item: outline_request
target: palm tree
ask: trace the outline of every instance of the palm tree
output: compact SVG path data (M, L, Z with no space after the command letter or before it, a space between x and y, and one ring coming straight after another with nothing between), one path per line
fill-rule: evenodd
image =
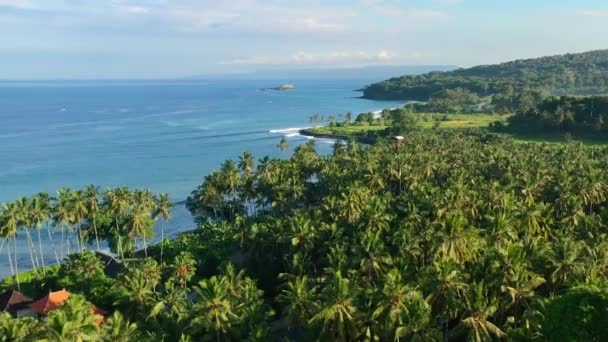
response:
M176 256L172 265L173 275L179 284L184 288L186 287L187 283L194 275L196 271L196 262L193 257L189 252L182 252Z
M156 208L154 216L157 218L161 215L161 245L160 260L161 266L163 263L164 239L164 223L170 219L171 219L172 213L173 203L169 200L169 196L165 192L158 195L156 203Z
M72 215L73 215L72 204L72 197L70 189L63 188L58 190L58 195L57 202L53 210L53 221L55 225L61 225L61 259L65 258L65 254L64 243L65 242L64 235L65 228L69 226L73 220ZM68 255L69 253L70 244L68 242Z
M429 300L434 309L442 314L440 317L443 328L443 342L449 341L449 321L459 316L464 307L463 303L466 299L468 285L464 281L462 272L449 260L445 259L435 262L431 271L431 280L427 286L430 296Z
M300 327L305 326L312 316L318 309L318 301L316 297L317 286L311 286L311 282L307 275L302 276L298 276L294 279L288 282L277 298L277 300L285 305L285 311L287 315L288 322L290 327Z
M334 341L347 341L354 340L357 335L355 320L355 315L358 309L354 306L349 279L342 277L341 271L337 271L334 276L331 284L324 289L321 294L321 306L320 311L309 320L309 324L321 323L322 327L321 331L323 336Z
M141 338L136 323L130 323L119 311L115 311L108 319L103 326L102 333L102 340L105 342L136 342L141 340Z
M118 240L118 249L117 251L120 257L124 262L124 253L122 239L122 232L119 227L119 222L127 210L130 204L131 195L128 189L123 187L124 188L108 189L105 194L105 199L109 208L112 213L115 224L115 235Z
M250 152L246 151L239 157L238 167L246 177L251 177L253 173L254 167L254 160L253 156Z
M19 209L15 203L5 203L2 207L1 215L0 219L2 236L5 238L13 238L13 247L14 271L15 281L18 288L20 288L19 277L18 265L17 258L17 241L16 237L19 225ZM9 264L11 264L10 253L9 254Z
M147 315L147 311L150 303L153 300L155 283L151 282L145 272L138 268L130 268L127 272L121 275L117 284L119 298L114 304L119 306L128 317L133 317L145 319Z
M32 225L37 228L38 236L38 244L42 267L44 272L45 261L44 258L44 254L42 246L41 231L42 223L48 221L50 216L50 209L48 205L48 196L45 198L38 195L32 198L30 206L30 213ZM56 250L55 252L56 259L57 259Z
M491 317L495 314L498 308L492 303L492 299L489 295L483 282L473 285L470 289L468 298L469 300L469 305L467 317L463 319L457 329L466 331L468 341L485 342L494 341L494 338L503 339L507 335L496 325L490 321Z
M81 295L71 295L65 303L58 309L53 311L49 314L46 322L47 332L51 340L56 341L68 342L75 341L98 341L100 337L100 329L97 323L101 317L91 312L92 304L88 303Z
M280 151L286 151L289 147L288 142L287 144L287 139L284 137L282 137L278 145L276 146L278 147Z
M87 203L82 190L78 190L73 192L72 193L72 208L73 212L72 215L73 221L73 225L76 230L76 235L79 252L82 253L85 243L81 231L81 225L88 214Z
M0 341L32 341L41 339L43 337L42 330L42 326L35 318L27 317L12 317L8 312L0 313Z
M92 221L96 242L96 246L98 251L100 250L100 246L97 228L96 221L96 216L99 211L99 204L98 199L99 195L98 192L98 188L93 185L86 186L84 193L84 197L89 221Z
M146 236L151 235L150 229L151 231L152 222L150 219L150 212L145 208L143 204L135 204L134 208L129 220L128 227L128 233L130 238L140 237L143 241L145 257L147 257L147 249Z
M193 307L194 318L191 322L192 329L196 331L200 330L213 332L215 336L216 341L221 341L221 336L228 333L238 317L234 312L233 305L229 298L227 283L225 278L219 278L214 276L209 279L201 281L194 289L197 300Z
M35 197L40 203L40 207L43 214L42 216L46 217L44 223L46 227L47 235L51 244L51 247L55 256L56 264L59 264L60 261L56 247L54 243L54 238L50 228L53 211L53 204L51 201L53 200L48 193L41 192Z
M30 232L30 227L32 227L32 223L30 209L30 204L28 198L22 196L16 203L19 213L19 227L24 229L26 236L28 247L33 269L36 270L38 269L38 259Z

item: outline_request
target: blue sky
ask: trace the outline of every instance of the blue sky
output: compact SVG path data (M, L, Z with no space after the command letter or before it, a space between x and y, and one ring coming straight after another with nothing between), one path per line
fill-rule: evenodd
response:
M271 68L348 67L367 65L454 64L464 66L493 63L514 59L608 48L608 1L602 0L331 0L0 0L0 79L70 78L160 78L215 73L229 73Z

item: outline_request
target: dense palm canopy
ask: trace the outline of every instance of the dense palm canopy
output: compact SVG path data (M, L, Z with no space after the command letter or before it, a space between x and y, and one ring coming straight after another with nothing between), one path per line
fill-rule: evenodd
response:
M58 285L87 295L87 300L115 312L101 329L91 328L87 316L74 316L83 339L95 335L98 339L135 340L279 340L285 337L295 340L430 341L542 340L550 335L546 327L554 326L555 301L582 286L605 289L608 275L607 233L608 202L608 148L568 144L522 143L484 131L411 131L400 145L384 142L365 147L352 142L336 147L334 155L318 155L313 142L297 147L289 159L264 158L257 162L247 153L208 175L186 202L200 228L148 249L148 258L128 260L128 267L116 280L106 277L91 252L75 254L64 264L21 281L41 292ZM109 241L117 254L130 254L129 246L149 239L146 222L170 217L165 197L119 188L100 195L96 214L78 214L67 195L51 201L51 217L59 229L65 226L72 241L80 229L84 247L98 232L99 239ZM11 238L18 230L37 226L23 223L17 205L9 202L1 212L2 237ZM42 324L41 333L65 334L57 326L61 315ZM78 280L88 277L89 288ZM159 263L162 248L164 261Z

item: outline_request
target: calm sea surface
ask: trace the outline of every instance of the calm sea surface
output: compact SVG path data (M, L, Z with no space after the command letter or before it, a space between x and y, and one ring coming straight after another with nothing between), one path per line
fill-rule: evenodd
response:
M182 201L202 180L204 176L226 159L236 158L244 151L251 151L257 159L266 155L280 156L276 146L282 135L286 135L292 148L307 140L288 128L309 127L308 116L317 113L326 115L350 112L356 113L397 106L395 102L370 101L356 98L361 93L353 91L376 79L340 81L319 80L293 81L298 89L291 91L263 91L259 89L278 85L272 81L208 81L34 82L0 82L0 202L10 201L42 191L54 194L59 187L79 188L92 183L103 188L125 185L134 188L148 188L155 192L168 192L173 201ZM194 227L192 219L183 206L177 206L174 213L174 219L164 227L169 236ZM20 271L31 267L24 237L20 235L18 260ZM6 245L0 251L0 278L9 274ZM329 151L331 141L318 141L319 152Z

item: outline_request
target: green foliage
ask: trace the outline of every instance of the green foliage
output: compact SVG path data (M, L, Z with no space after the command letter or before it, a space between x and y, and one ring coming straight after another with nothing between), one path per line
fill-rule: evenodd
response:
M102 277L98 260L88 252L71 256L55 275L39 276L34 283L59 277L75 294L86 293L91 302L116 311L102 328L91 328L84 304L67 306L64 312L41 324L45 332L76 338L59 326L68 319L74 322L70 331L103 340L276 340L332 340L407 341L468 340L473 341L551 339L554 328L566 324L562 312L581 312L570 334L597 333L581 326L603 327L606 307L604 290L575 292L608 281L607 225L608 214L608 147L591 147L572 142L560 144L523 143L483 130L411 129L442 120L440 115L411 124L420 116L407 109L385 112L386 120L398 122L407 135L399 145L381 139L375 145L363 146L351 141L336 144L332 155L316 154L314 142L296 147L291 158L264 158L255 164L251 155L243 153L238 162L229 161L194 192L187 205L202 225L196 230L166 242L163 264L157 263L158 247L150 249L151 258L128 259L128 267L117 280ZM100 205L99 212L108 212L109 220L99 216L98 235L102 236L106 227L122 233L121 239L136 231L127 219L140 205L129 204L137 196L142 204L145 193L126 196L123 190L113 191ZM446 115L445 125L455 122L453 115ZM112 293L105 299L99 292ZM132 240L146 237L137 233ZM32 283L23 275L24 284Z
M97 341L100 337L100 329L98 323L102 318L91 311L93 305L85 300L83 296L73 295L58 309L53 311L49 314L45 325L47 334L52 341Z
M584 133L596 132L603 133L608 132L608 96L595 96L585 97L564 96L560 97L550 97L540 101L533 101L526 106L522 106L515 116L512 116L509 120L512 130L520 131L543 132L559 131L560 132L586 132Z
M52 266L45 267L44 272L32 270L19 273L19 286L22 291L34 297L42 296L46 294L51 290L57 287L60 270L60 265ZM0 293L12 289L17 289L18 287L14 277L6 277L0 284Z
M599 341L604 339L608 334L608 289L604 286L600 287L592 286L580 286L568 290L560 296L550 300L546 305L546 310L543 322L543 332L547 341Z
M43 332L43 328L37 320L33 318L15 318L7 313L0 313L0 342L29 341L37 340L44 336Z
M431 99L426 107L426 111L430 112L447 113L470 113L482 111L481 104L481 100L478 95L463 88L455 88L453 89L446 89L432 95Z
M461 88L476 94L482 98L494 94L503 94L508 96L529 89L542 89L554 95L574 94L579 95L603 94L608 92L608 69L606 65L608 58L608 49L577 54L570 54L526 60L519 60L496 65L487 65L447 72L434 72L422 75L402 76L371 85L364 89L364 96L372 99L411 100L428 101L433 95L445 89L452 89Z

